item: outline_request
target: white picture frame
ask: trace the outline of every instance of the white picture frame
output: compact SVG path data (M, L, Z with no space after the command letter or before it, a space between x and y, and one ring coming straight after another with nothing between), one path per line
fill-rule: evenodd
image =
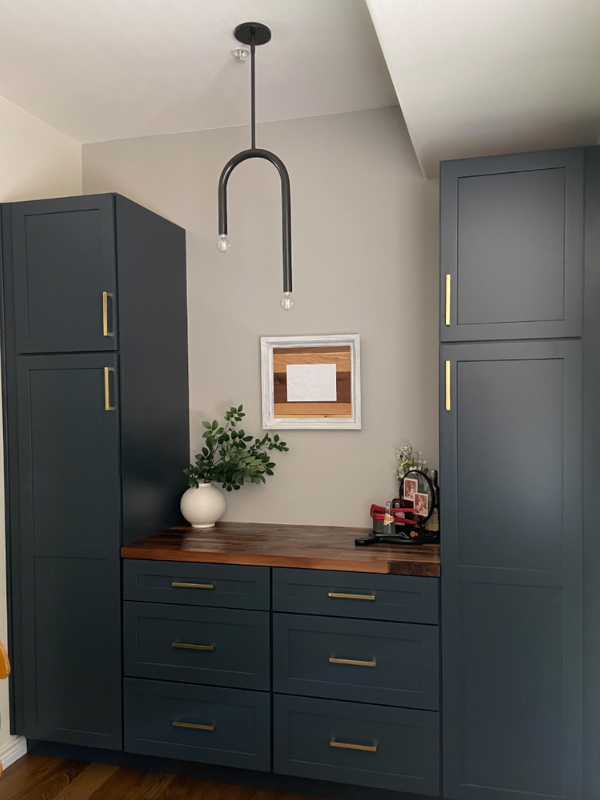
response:
M360 354L360 334L335 335L261 337L262 426L264 430L312 429L331 430L361 430ZM328 347L350 347L350 395L351 409L350 416L338 417L329 416L305 418L288 418L275 416L275 381L273 351L278 348L296 348L304 350L312 347L319 348Z

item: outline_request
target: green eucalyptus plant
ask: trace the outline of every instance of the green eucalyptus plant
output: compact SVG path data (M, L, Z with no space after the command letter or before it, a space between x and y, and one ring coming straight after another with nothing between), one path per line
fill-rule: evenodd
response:
M203 421L205 442L201 453L195 456L196 462L183 471L189 476L189 486L195 488L201 483L219 482L227 491L238 490L245 483L265 484L265 475L273 475L273 470L276 464L270 460L269 450L288 451L287 443L280 440L276 433L272 439L268 433L261 439L253 437L237 427L245 415L242 404L238 408L232 407L224 416L225 421L222 425L217 421Z

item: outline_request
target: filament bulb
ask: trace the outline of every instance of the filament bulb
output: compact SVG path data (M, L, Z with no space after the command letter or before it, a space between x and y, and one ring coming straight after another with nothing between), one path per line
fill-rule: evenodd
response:
M220 234L217 245L218 252L226 253L230 247L230 242L228 238L225 234Z
M293 308L294 302L290 292L284 292L284 295L280 303L282 310L290 310Z

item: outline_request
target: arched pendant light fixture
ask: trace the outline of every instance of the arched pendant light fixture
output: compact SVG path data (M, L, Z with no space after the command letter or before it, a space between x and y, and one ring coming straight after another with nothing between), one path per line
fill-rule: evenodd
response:
M218 196L219 238L217 246L220 252L226 253L230 245L227 235L227 186L230 175L237 165L250 158L262 158L272 163L278 170L281 181L282 209L283 275L283 287L284 295L281 301L281 306L285 311L293 308L292 289L291 242L291 205L289 176L286 168L280 158L270 151L256 148L255 82L255 47L271 41L271 31L266 25L254 22L239 24L234 31L235 38L242 43L250 46L251 64L251 147L233 156L225 166L219 179Z

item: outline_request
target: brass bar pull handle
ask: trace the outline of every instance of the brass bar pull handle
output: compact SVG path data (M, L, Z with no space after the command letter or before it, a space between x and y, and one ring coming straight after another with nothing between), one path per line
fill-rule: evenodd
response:
M210 590L214 589L214 584L207 584L193 583L173 581L171 585L176 588L193 588L206 589Z
M330 657L328 662L335 664L342 664L362 666L369 667L376 667L376 659L369 661L349 659L342 658Z
M103 329L103 336L108 337L114 337L114 331L108 331L108 297L113 298L113 294L108 292L103 292L102 297L102 307Z
M109 376L111 372L114 373L115 369L111 367L104 367L104 407L106 411L114 411L116 408L116 406L110 404L110 380Z
M198 724L181 722L177 721L173 721L171 726L177 727L194 729L211 731L215 730L215 726L213 725Z
M377 742L369 746L365 745L361 745L348 743L344 742L339 742L334 739L330 740L330 746L339 748L372 752L377 752Z
M451 408L451 363L448 359L445 363L445 410L450 412Z
M451 275L447 273L446 278L445 301L445 322L446 326L450 326L451 322Z
M205 651L213 651L215 648L214 644L208 645L186 644L188 643L173 642L172 645L173 648L185 649Z
M377 598L374 594L370 595L357 594L345 593L329 592L328 595L331 598L344 599L348 599L369 600L373 601Z

